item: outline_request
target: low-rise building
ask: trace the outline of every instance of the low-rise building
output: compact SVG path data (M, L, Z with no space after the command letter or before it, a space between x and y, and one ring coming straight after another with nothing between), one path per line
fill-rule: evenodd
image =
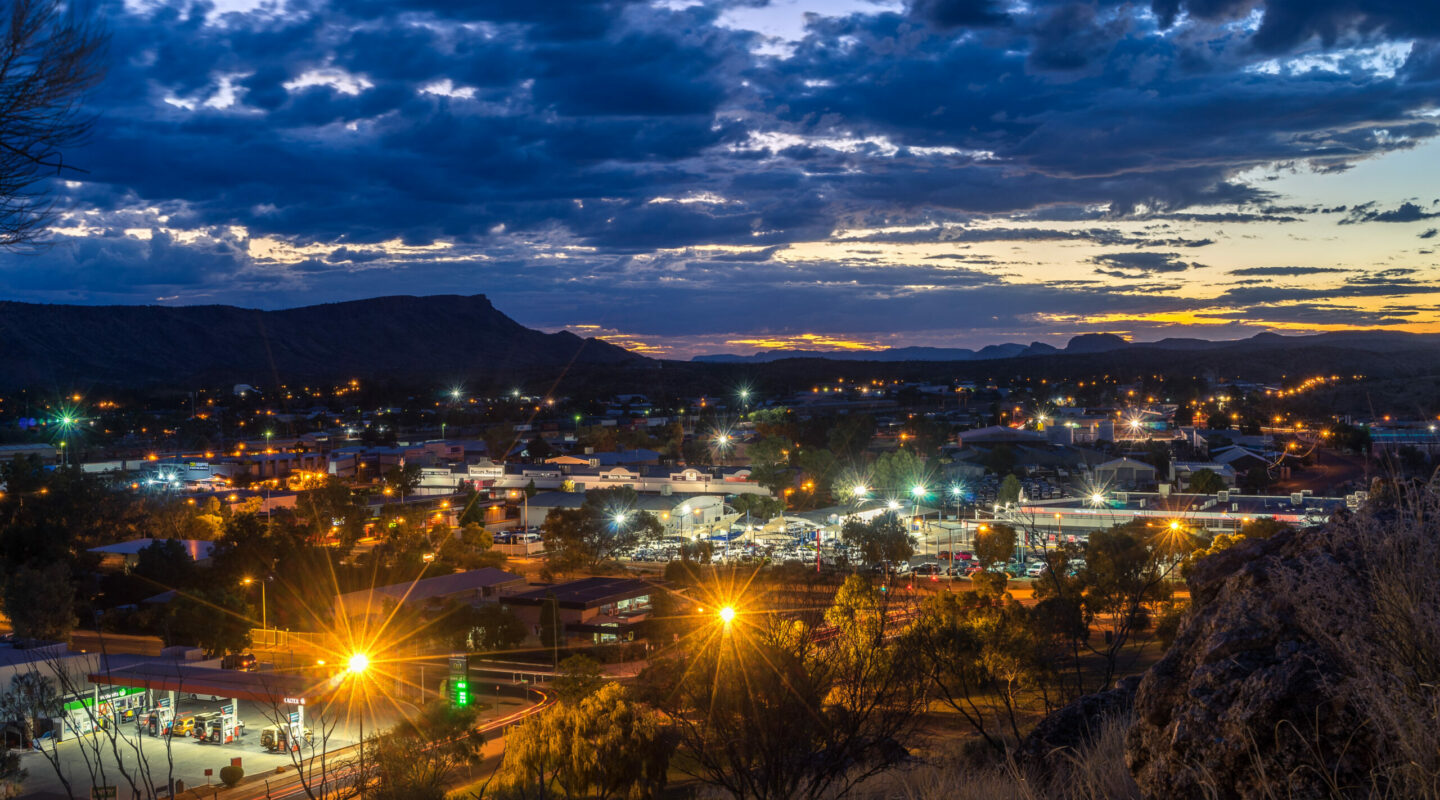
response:
M492 567L428 578L337 595L333 603L337 619L351 619L389 614L389 609L397 605L424 606L446 600L475 604L498 601L502 596L524 589L526 582L523 576Z
M543 605L554 602L565 635L582 637L597 643L634 639L638 627L652 612L652 596L659 591L664 591L662 584L644 579L608 577L591 577L569 582L537 588L506 597L504 602L539 636Z

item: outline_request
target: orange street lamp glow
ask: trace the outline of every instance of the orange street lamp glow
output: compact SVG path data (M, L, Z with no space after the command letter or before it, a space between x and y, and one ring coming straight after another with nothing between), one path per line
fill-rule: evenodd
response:
M720 609L718 613L722 622L728 625L734 620L736 613L733 607L725 606Z
M347 664L347 668L349 672L357 674L363 673L367 670L370 663L369 657L362 653L357 653L349 657Z

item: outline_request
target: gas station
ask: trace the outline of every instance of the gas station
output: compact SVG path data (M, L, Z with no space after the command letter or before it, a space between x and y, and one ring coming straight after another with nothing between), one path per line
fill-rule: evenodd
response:
M81 698L66 704L65 735L89 734L93 724L135 724L141 732L153 736L191 737L203 742L223 745L242 742L246 725L241 717L242 701L257 707L267 724L260 734L260 745L271 752L297 750L307 741L306 708L329 699L336 683L334 679L268 672L250 672L184 665L180 663L150 662L87 675L94 687L91 698ZM203 702L220 704L217 710L183 712L182 706Z

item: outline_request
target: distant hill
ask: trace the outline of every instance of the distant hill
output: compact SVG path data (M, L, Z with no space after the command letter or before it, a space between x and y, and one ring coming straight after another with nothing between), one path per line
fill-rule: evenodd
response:
M822 359L834 361L904 362L965 362L1061 355L1083 355L1143 350L1206 351L1305 348L1320 346L1388 353L1419 347L1440 346L1440 335L1384 331L1354 331L1295 336L1284 336L1273 333L1261 333L1247 339L1214 341L1189 338L1169 338L1153 342L1130 342L1114 334L1103 333L1083 334L1073 337L1063 349L1037 342L1026 345L1011 343L992 345L976 350L960 348L908 347L861 351L770 350L747 355L719 354L696 356L692 361L703 363L766 363L789 359Z
M614 345L564 332L549 334L524 327L494 308L486 296L395 296L266 312L229 306L76 306L0 302L0 388L179 385L192 381L270 385L281 382L379 376L394 377L483 376L569 366L624 365L650 361Z

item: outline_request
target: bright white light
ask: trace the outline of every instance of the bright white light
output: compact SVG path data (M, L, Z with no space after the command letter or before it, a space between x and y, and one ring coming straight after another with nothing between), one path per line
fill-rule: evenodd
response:
M348 671L352 673L362 673L367 670L370 663L368 656L361 653L356 653L349 658L347 664Z
M727 606L719 609L719 616L724 623L728 625L734 620L736 613L732 607Z

